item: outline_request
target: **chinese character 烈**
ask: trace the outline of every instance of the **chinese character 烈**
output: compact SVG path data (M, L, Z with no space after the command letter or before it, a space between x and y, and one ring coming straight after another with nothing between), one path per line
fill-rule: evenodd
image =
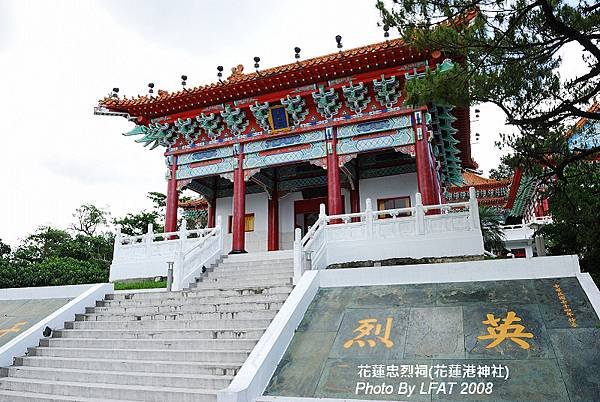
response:
M367 344L372 348L376 346L376 342L377 338L386 348L391 348L394 344L390 338L392 322L392 317L388 317L386 320L386 324L382 334L382 325L377 322L377 319L369 318L358 321L359 325L353 332L358 332L358 334L353 338L345 342L343 346L346 349L350 348L356 343L361 348Z

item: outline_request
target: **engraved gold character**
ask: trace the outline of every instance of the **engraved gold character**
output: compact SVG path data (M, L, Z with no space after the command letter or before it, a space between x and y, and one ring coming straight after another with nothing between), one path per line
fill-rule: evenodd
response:
M508 311L506 318L502 319L502 323L500 324L501 318L495 318L493 314L487 314L487 320L481 322L490 326L487 327L488 335L482 335L477 337L477 339L482 340L489 339L493 341L485 347L488 349L497 346L502 343L505 339L509 339L517 344L523 349L529 349L530 345L526 341L520 338L532 338L535 336L531 333L523 332L525 328L523 325L512 323L521 321L521 318L518 317L514 311Z
M382 325L378 323L377 319L371 318L362 319L358 321L359 325L352 333L358 333L354 338L349 340L344 343L343 347L347 349L351 347L356 343L361 348L368 344L371 348L375 347L378 339L386 348L391 348L394 344L390 337L393 318L389 316L386 320L385 328L383 328L383 336L382 333Z
M7 334L10 333L15 333L21 331L22 328L21 327L27 324L27 321L22 321L24 322L19 322L15 324L10 328L4 329L0 329L0 337L2 337Z

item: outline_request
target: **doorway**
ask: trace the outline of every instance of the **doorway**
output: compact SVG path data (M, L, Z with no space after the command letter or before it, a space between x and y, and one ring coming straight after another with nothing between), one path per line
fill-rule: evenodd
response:
M310 227L311 227L318 221L320 204L325 204L326 212L328 207L328 201L327 197L317 197L301 200L294 201L294 218L295 228L300 228L303 236L306 234ZM344 196L342 196L342 214L345 210Z

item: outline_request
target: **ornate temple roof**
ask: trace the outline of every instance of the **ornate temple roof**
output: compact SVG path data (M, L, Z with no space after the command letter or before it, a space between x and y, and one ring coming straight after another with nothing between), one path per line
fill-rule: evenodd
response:
M296 62L256 72L244 74L242 65L233 68L232 73L226 80L175 92L158 91L158 96L139 96L131 99L112 97L106 97L98 101L100 105L114 111L126 112L135 117L153 118L210 105L223 103L251 96L288 89L317 82L322 82L344 76L396 66L400 63L407 64L414 60L421 60L430 56L428 51L415 51L407 46L401 39L395 39Z
M436 50L417 50L408 46L402 39L394 39L329 54L259 71L245 73L242 65L233 68L230 76L224 80L174 92L159 90L156 96L139 96L132 98L120 97L116 95L105 97L99 101L99 106L111 112L122 113L141 125L148 125L153 121L174 122L179 118L188 118L203 108L224 105L249 99L272 96L275 100L284 97L291 92L310 92L316 83L331 86L337 79L360 76L366 79L378 78L380 74L398 74L398 66L410 67L423 62L431 69L440 64L447 56ZM462 166L468 168L478 167L471 157L469 111L467 107L456 107L453 112L456 119L453 127L458 130L456 137ZM475 10L444 24L462 25L472 20L478 12Z

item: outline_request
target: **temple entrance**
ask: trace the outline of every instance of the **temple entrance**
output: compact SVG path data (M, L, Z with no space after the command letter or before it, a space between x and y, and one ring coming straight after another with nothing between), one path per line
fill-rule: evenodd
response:
M310 227L314 225L318 219L320 204L324 203L327 209L327 197L317 197L308 199L298 200L294 202L294 215L295 219L294 224L295 228L301 228L303 236L308 231Z

